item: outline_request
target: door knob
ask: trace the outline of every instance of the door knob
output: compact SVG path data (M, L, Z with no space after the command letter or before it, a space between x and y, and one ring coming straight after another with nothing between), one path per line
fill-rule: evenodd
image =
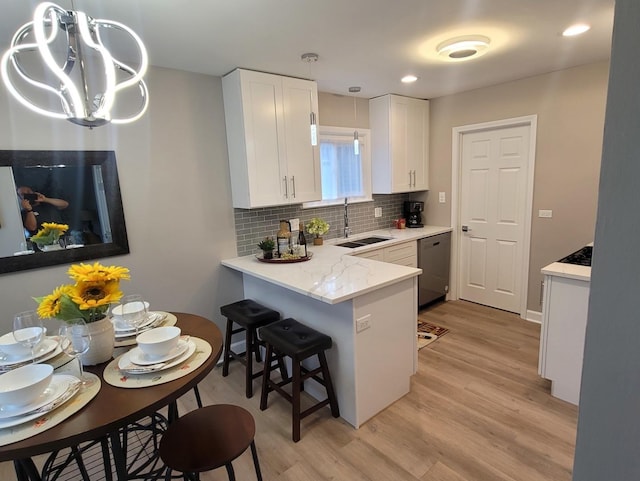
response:
M466 225L462 225L462 232L468 232L472 230Z

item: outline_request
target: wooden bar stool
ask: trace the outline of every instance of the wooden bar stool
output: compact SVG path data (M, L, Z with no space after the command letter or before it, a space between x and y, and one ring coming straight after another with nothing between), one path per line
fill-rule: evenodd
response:
M265 411L268 401L268 395L270 391L276 391L292 404L292 440L297 443L300 439L300 420L329 403L333 417L339 417L339 409L337 400L331 380L325 353L332 345L332 338L300 323L292 318L283 320L272 323L260 329L260 335L266 346L265 365L263 376L260 409ZM304 389L304 381L311 377L325 387L328 397L302 412L300 410L300 394ZM281 361L284 356L290 357L292 361L292 378L276 382L270 379L273 360ZM302 361L316 355L321 366L310 371L302 365ZM287 393L282 386L292 383L291 394ZM321 372L322 378L318 377Z
M258 328L280 319L280 314L276 311L268 308L250 299L246 299L220 307L221 314L227 318L224 348L222 376L227 377L229 372L229 364L232 359L239 361L245 366L246 390L246 397L251 398L253 394L253 379L262 376L262 371L253 373L253 354L255 354L256 362L261 362L260 347L260 342L257 335ZM245 339L245 351L241 353L234 352L231 348L232 335L241 332L246 332ZM240 325L238 329L233 329L233 323Z
M199 480L199 473L225 466L230 481L235 481L235 473L231 463L250 447L253 459L257 480L262 481L262 477L254 439L255 435L255 423L253 417L247 410L235 405L222 404L207 406L190 412L173 422L162 436L159 447L160 458L169 469L182 472L187 479ZM169 470L165 475L168 479L171 474Z

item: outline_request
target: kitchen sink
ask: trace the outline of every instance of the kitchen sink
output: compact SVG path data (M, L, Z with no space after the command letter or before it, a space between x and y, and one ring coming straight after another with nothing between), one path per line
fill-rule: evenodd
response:
M356 248L360 247L390 240L390 238L378 237L368 237L366 238L358 239L338 244L335 245L349 248Z

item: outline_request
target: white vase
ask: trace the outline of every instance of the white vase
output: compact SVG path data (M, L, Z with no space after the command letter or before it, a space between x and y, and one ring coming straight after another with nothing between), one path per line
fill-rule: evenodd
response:
M115 337L114 327L111 321L108 317L104 317L103 319L87 324L91 337L90 347L88 351L80 356L81 361L83 365L88 366L100 364L109 361L113 356Z

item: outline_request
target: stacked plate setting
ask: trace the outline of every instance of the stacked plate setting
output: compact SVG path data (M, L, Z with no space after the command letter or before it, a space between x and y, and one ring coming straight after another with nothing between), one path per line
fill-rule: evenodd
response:
M170 326L151 329L137 336L138 346L123 354L118 361L118 368L123 372L130 374L142 374L167 370L179 365L191 357L196 349L196 344L187 336L180 336L181 330L177 327Z
M28 364L0 376L0 429L13 427L37 419L61 406L74 397L81 387L81 381L75 376L63 374L53 374L53 367L46 364Z
M132 337L136 335L136 331L135 327L128 326L122 321L112 316L112 322L114 326L115 334L115 339L122 339ZM166 317L166 314L158 312L149 312L144 322L139 326L138 331L139 333L156 327L164 321Z
M8 333L0 337L0 373L9 371L26 364L43 362L52 359L62 352L56 337L46 337L35 347L34 356L27 350L23 353L15 353L7 349L16 342L12 333Z

